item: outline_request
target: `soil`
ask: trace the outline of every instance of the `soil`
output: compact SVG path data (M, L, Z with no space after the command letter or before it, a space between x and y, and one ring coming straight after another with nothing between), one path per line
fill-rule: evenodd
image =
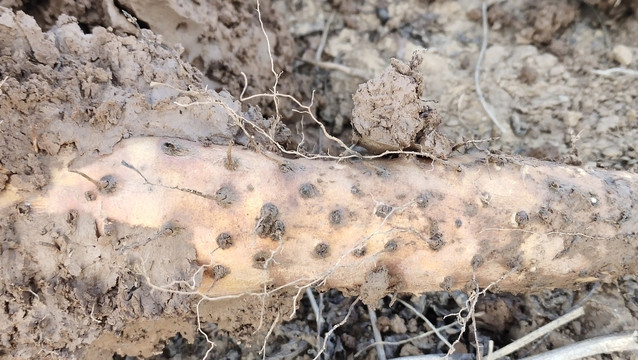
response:
M254 2L194 1L0 1L0 161L0 191L34 192L47 187L50 166L63 159L108 154L121 139L138 136L171 136L208 144L256 146L267 143L263 133L247 137L225 108L242 112L285 147L332 154L342 151L313 124L283 100L277 110L267 98L239 102L245 85L245 96L273 92L274 72L283 72L276 90L299 98L305 105L313 100L312 110L328 131L348 144L355 142L373 154L388 150L419 149L439 158L474 149L510 153L566 163L638 171L638 127L636 73L638 66L638 1L588 1L489 2L489 41L478 77L486 100L503 132L486 114L477 96L473 78L482 41L481 10L474 1L351 1L308 2L295 0L261 1L260 10L274 59L271 65ZM28 202L8 210L0 196L0 280L0 356L4 358L202 358L210 346L196 328L196 299L150 290L136 265L153 256L151 280L163 284L174 274L193 274L197 268L194 247L187 242L188 232L161 232L112 224L101 234L93 221L73 212L44 218ZM583 303L586 315L515 354L517 358L546 351L578 340L638 329L638 284L633 274L607 284L589 284L528 295L489 293L477 302L477 338L485 348L490 339L500 348ZM269 299L265 318L260 318L261 304L237 301L202 306L203 330L215 345L209 358L257 358L269 325L277 316L292 312L276 299ZM317 339L343 320L354 299L333 290L314 295L323 311L320 326L308 296L302 299L295 316L272 329L265 348L268 359L312 358L317 350ZM364 358L377 358L374 348L363 349L374 341L367 306L356 303L345 323L327 340L324 358L352 358L359 350ZM385 341L399 341L426 332L425 322L399 302L386 298L373 304L379 290L371 282L365 302L376 308L377 324ZM449 325L468 297L462 292L440 292L403 297L437 326ZM402 344L384 346L388 357L447 352L446 345L435 337L425 337ZM474 354L475 336L470 330L455 347L457 353ZM382 88L401 94L402 103L393 103L374 93ZM444 335L451 342L459 336L459 326L449 328ZM596 358L636 358L637 353ZM604 72L620 66L635 72ZM163 242L128 239L171 238Z

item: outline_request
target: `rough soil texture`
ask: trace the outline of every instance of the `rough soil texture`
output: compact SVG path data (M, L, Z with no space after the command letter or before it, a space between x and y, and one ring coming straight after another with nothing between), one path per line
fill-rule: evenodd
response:
M436 131L442 120L436 111L425 103L421 98L424 88L424 80L417 69L424 59L416 52L408 65L394 58L391 66L379 76L361 85L353 97L354 110L352 114L353 142L362 146L373 153L379 154L387 151L414 150L430 154L434 157L445 158L451 151L450 141Z
M439 130L458 144L468 139L480 140L475 147L570 163L632 171L638 169L638 114L635 107L638 96L635 75L595 71L621 66L636 70L638 53L636 1L586 1L594 7L576 1L499 2L489 7L489 43L480 77L483 91L496 116L509 132L501 135L486 116L475 94L473 75L481 40L480 10L473 1L333 2L322 3L281 0L261 3L277 69L287 72L278 88L308 100L311 89L316 89L316 113L329 130L349 142L354 132L347 124L354 118L352 97L361 83L389 69L391 57L409 62L414 50L426 48L422 63L399 75L422 79L402 88L413 99L436 100L420 104L435 108L443 120ZM0 1L0 5L15 9L0 9L0 82L0 143L0 190L13 186L27 192L45 188L50 177L48 168L61 154L108 154L121 139L136 136L172 136L207 144L250 143L221 105L181 107L174 104L213 101L240 112L242 105L225 92L202 91L207 83L212 90L228 89L236 97L244 84L239 72L249 74L248 94L267 92L273 81L253 4L194 2L164 1L151 5L143 1L59 1L42 2L32 1ZM0 295L0 357L113 358L113 354L165 358L206 353L208 343L196 336L195 299L175 296L146 288L136 265L153 263L152 279L161 284L172 281L176 272L186 279L197 267L194 248L185 241L189 233L172 234L170 241L130 243L127 238L167 240L157 229L116 227L116 233L99 233L90 218L72 212L55 217L37 218L26 204L0 215L2 291ZM561 315L584 299L591 286L585 286L579 291L558 290L523 296L500 294L481 297L477 322L481 344L492 338L500 347ZM585 303L587 315L519 353L518 357L559 347L571 342L638 328L638 287L635 276L626 276L614 283L599 285ZM270 357L308 357L316 348L316 316L305 297L294 319L274 329L266 350ZM210 321L247 338L259 327L260 303L233 300L229 304L207 303L200 310ZM326 350L327 356L345 357L373 342L366 307L356 306L349 320L335 332ZM422 321L404 307L385 300L377 304L378 324L386 341L403 340L426 331ZM403 298L414 305L439 327L468 300L461 292L443 292ZM256 357L263 336L252 343L230 338L214 324L202 327L218 345L212 355L217 358ZM352 300L332 290L324 295L322 334L343 319ZM386 345L387 355L399 356L448 351L437 338L424 338L401 345ZM313 64L326 22L335 13L320 60L346 66L368 76L359 77ZM407 140L391 136L375 151L417 146L422 124L410 124ZM334 149L305 121L306 147L320 152ZM262 333L276 315L290 313L274 298L267 304ZM300 144L301 125L296 116L283 118L293 130L291 144ZM246 105L243 109L268 129L274 122ZM457 352L473 352L473 334L459 344ZM141 31L121 14L121 7L137 18ZM141 258L129 258L127 248L133 245ZM445 334L452 342L458 334L458 327ZM365 358L376 358L375 350L365 350ZM162 342L179 332L167 346ZM275 113L261 103L265 114ZM637 358L634 353L615 358Z
M485 55L480 78L484 94L497 119L508 131L500 135L484 112L474 90L474 71L481 42L480 7L473 3L440 1L429 4L393 3L385 6L373 2L361 4L357 14L338 16L332 23L323 58L369 74L381 74L387 67L391 57L409 61L414 50L427 49L418 68L424 80L423 99L438 101L433 107L445 118L440 130L458 144L464 139L484 139L500 137L499 141L489 143L491 149L551 160L569 161L577 152L579 161L586 165L597 165L621 169L633 169L636 164L636 154L632 141L617 141L636 137L636 111L631 105L636 95L632 85L636 76L599 75L592 71L620 65L613 50L619 46L627 48L634 65L636 57L636 42L630 35L638 26L634 17L627 16L627 6L636 2L623 2L620 20L610 20L606 13L596 12L588 6L566 1L554 2L541 12L541 4L524 5L510 2L500 2L490 7L487 14L490 19L489 45ZM340 124L349 122L352 103L341 98L341 93L354 94L363 80L339 71L319 72L329 85L330 103L319 105L319 116L336 130L349 131ZM293 7L286 8L299 16L296 21L314 24L325 22L331 10L309 4L297 13ZM298 44L313 46L320 34L306 34L291 26ZM539 43L534 36L546 37L547 25L536 21L542 14L555 30L550 44ZM383 25L376 9L386 9L389 17ZM606 20L602 29L597 15ZM318 88L318 97L323 95L322 88ZM308 14L317 14L311 22ZM564 18L568 13L577 15Z
M89 32L96 27L110 27L116 35L139 35L139 28L148 29L161 36L161 42L173 48L188 63L199 69L205 76L197 82L219 91L225 89L238 99L244 84L241 71L248 76L247 94L268 92L272 85L272 74L267 48L256 13L256 3L246 2L172 1L127 0L121 1L57 0L45 3L38 1L18 1L5 5L27 10L44 30L53 28L62 14L75 17L83 30ZM296 82L290 77L294 52L292 39L283 21L269 1L261 1L261 10L265 28L268 32L275 68L287 74L281 80L281 85L287 92L296 93ZM135 25L123 14L123 10L138 21Z

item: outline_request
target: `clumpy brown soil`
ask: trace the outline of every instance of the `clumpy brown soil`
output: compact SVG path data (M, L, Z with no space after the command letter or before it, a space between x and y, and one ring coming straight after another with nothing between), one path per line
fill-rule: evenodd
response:
M636 75L597 72L621 65L636 71L638 60L636 1L587 1L499 2L489 7L489 41L480 78L486 100L508 133L500 134L484 113L475 93L473 75L481 40L480 11L472 1L323 2L262 1L261 11L273 51L275 72L285 71L277 89L309 102L312 90L316 90L314 111L330 132L349 142L353 136L365 146L367 133L357 129L358 119L386 120L393 112L435 119L403 129L394 122L380 128L390 131L385 143L368 146L372 152L414 148L445 154L429 136L442 119L439 130L457 144L478 139L461 150L476 147L558 161L634 171L638 165L635 140L638 135ZM253 2L205 2L83 1L1 1L0 24L0 190L16 188L26 192L44 188L49 178L48 166L65 154L106 155L120 139L137 136L171 136L209 144L250 143L224 105L269 128L278 121L269 102L259 102L263 113L237 100L244 85L241 71L248 75L247 95L269 91L274 79ZM200 359L210 345L198 334L194 308L198 299L151 290L140 275L140 264L151 270L151 279L159 285L174 280L175 273L185 280L198 269L187 232L173 234L113 224L112 232L99 234L92 219L74 212L44 219L26 202L6 210L0 197L1 280L0 357L113 358L113 354L171 359L186 353ZM536 353L595 336L638 328L638 286L633 275L612 283L524 296L493 294L479 299L477 321L479 341L485 346L490 338L500 347L550 321L584 300L587 315L518 354ZM259 327L261 303L206 303L201 310L208 323L201 326L216 344L213 358L256 358L267 328L276 315L291 313L272 298L256 340L246 341ZM321 297L322 323L317 334L317 317L305 296L295 318L273 329L265 353L276 358L314 357L318 337L343 320L353 300L331 290ZM379 114L377 107L353 113L352 95L367 79L380 74L405 78L406 107ZM358 304L345 324L327 341L326 358L352 355L373 341L367 310ZM378 325L386 341L399 341L426 331L423 321L400 304L385 299L377 304ZM467 299L467 294L443 292L405 298L438 327L446 325ZM399 345L385 345L389 357L448 351L440 340L428 337ZM307 120L303 124L305 147L320 152L335 149ZM291 130L288 146L301 144L302 118L282 107L283 119ZM473 353L474 334L467 334L456 351ZM314 60L342 65L353 72L330 69ZM324 29L328 32L323 52L316 56ZM410 62L413 51L421 49L422 62ZM459 334L457 326L445 335L452 342ZM136 25L126 19L121 9L138 19ZM367 349L362 356L375 359L376 351ZM355 103L376 101L355 95ZM214 102L206 106L180 106L198 102ZM406 61L408 69L403 68L390 58ZM132 247L139 257L127 255Z
M242 2L174 1L170 0L154 1L127 0L123 1L95 1L87 0L77 1L59 0L51 2L29 1L18 2L13 7L25 10L36 19L39 25L45 30L52 28L63 14L76 17L81 28L88 32L95 27L110 27L116 34L137 36L141 29L149 29L161 36L161 42L171 47L188 63L199 69L205 76L197 82L216 90L226 89L237 97L245 84L240 74L245 73L248 79L247 89L250 93L267 92L272 86L272 75L268 52L255 11L255 2ZM261 9L264 25L268 32L276 69L285 73L280 82L287 91L296 94L297 83L290 77L294 51L292 39L283 21L269 1L261 1ZM134 16L137 23L131 23L122 11Z
M437 129L441 122L441 118L435 110L426 104L420 97L424 90L424 80L418 71L418 66L422 63L423 59L419 53L415 51L409 65L393 58L391 66L378 77L360 85L353 97L354 108L352 113L353 141L371 152L378 154L388 151L413 150L444 158L451 152L451 147L448 139L438 134Z

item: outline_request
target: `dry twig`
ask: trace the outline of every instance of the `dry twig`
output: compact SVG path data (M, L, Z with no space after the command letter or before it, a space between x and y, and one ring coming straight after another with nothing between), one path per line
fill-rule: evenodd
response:
M319 346L321 342L321 331L323 323L323 317L321 313L322 312L320 306L318 305L313 293L310 287L306 287L306 294L308 298L316 318L317 334L317 341L316 346L319 351ZM322 295L320 292L320 302L322 302Z
M356 358L360 356L364 352L370 348L379 344L384 345L400 345L420 339L431 335L435 333L435 331L431 330L424 333L399 341L386 341L376 342L369 344L365 347L357 352L354 356ZM455 322L454 323L437 328L436 331L445 330L456 327L459 323ZM436 356L442 356L442 354Z
M613 352L634 351L638 351L638 331L634 331L633 333L621 335L604 336L586 340L569 345L541 354L525 358L521 360L574 360L596 355L601 354L608 354Z
M619 74L631 76L638 76L638 70L636 70L620 67L613 67L615 68L603 69L595 69L591 70L592 73L597 75L604 76L612 76L616 74Z
M380 360L386 360L386 356L383 344L383 340L381 336L380 332L376 324L377 323L377 319L376 315L375 310L368 306L368 311L375 341L375 346L377 353L377 358Z
M302 61L306 62L315 66L328 70L334 70L342 72L347 75L357 77L368 80L367 79L371 78L372 74L362 69L349 67L345 65L324 61L315 61L302 59Z
M315 57L315 61L318 62L321 60L321 56L323 52L324 48L326 44L330 26L333 20L334 20L335 14L336 13L332 12L329 17L324 27L319 45L316 51Z
M585 314L584 309L580 307L560 317L536 330L487 356L486 355L486 360L495 360L501 358L510 354L525 346L540 337L564 325Z

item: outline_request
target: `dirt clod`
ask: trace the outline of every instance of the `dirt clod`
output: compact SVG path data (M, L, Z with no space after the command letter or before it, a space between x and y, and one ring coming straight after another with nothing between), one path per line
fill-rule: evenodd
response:
M534 7L530 8L529 13L529 24L533 27L534 31L532 38L535 42L542 44L549 44L556 34L561 32L574 21L576 17L578 4L566 1L561 1L543 0L534 3Z
M407 328L404 320L399 316L395 315L390 318L386 316L382 316L378 318L377 325L382 333L386 332L391 331L396 334L403 334L407 332Z
M377 304L378 300L385 296L390 284L390 275L387 268L384 265L367 274L366 279L360 290L360 296L363 303L374 308Z
M539 75L537 70L531 66L527 65L524 65L521 69L519 76L520 79L525 83L529 85L535 83Z
M441 119L436 111L421 100L424 88L424 81L417 69L423 60L422 56L418 53L414 53L409 65L393 58L390 67L378 77L360 85L358 91L353 95L354 107L352 114L353 141L364 147L372 153L410 149L422 151L445 159L451 148L449 140L437 132L436 128L441 123Z

